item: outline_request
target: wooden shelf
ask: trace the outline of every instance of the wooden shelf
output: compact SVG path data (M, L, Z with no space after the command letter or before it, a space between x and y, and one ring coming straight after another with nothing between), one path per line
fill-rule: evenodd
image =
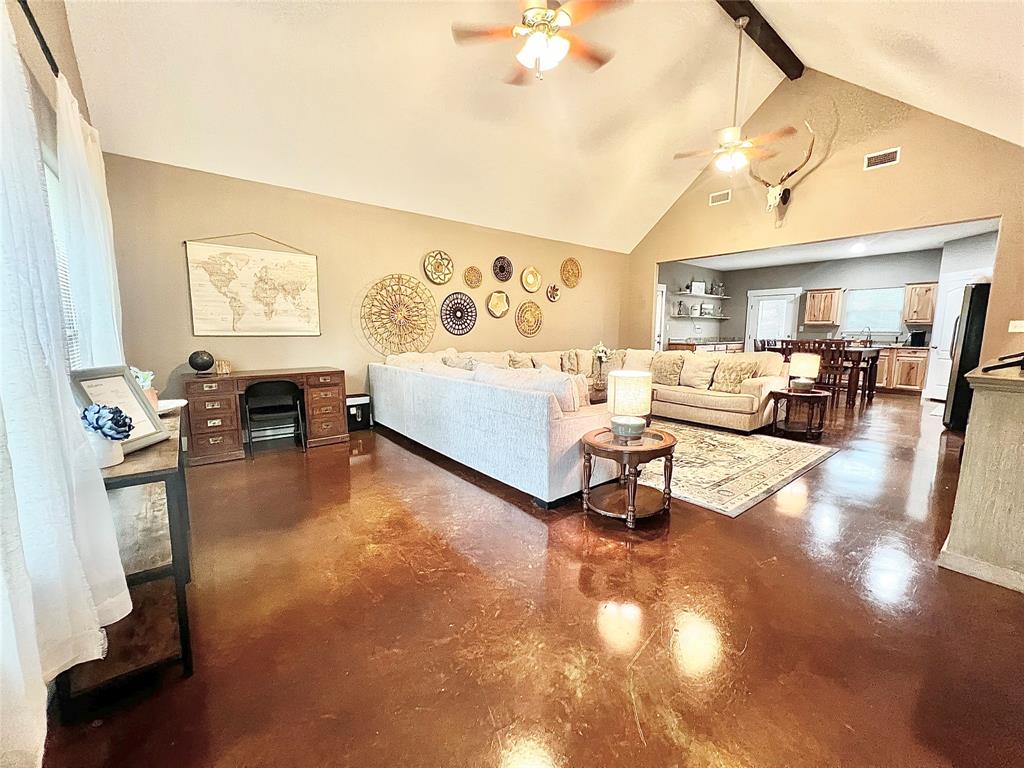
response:
M697 298L726 299L730 299L733 297L726 296L685 292L670 291L670 295L677 296Z

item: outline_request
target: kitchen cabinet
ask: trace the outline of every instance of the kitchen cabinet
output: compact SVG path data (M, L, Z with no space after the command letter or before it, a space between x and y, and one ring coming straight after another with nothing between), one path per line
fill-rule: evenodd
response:
M840 306L843 289L815 289L806 291L806 296L803 325L838 325Z
M706 343L687 342L675 341L670 340L667 347L668 351L720 352L729 353L739 353L744 351L744 342L728 342Z
M903 314L903 321L908 325L931 325L934 319L938 284L934 283L914 283L906 286Z
M878 389L894 391L917 392L923 391L928 365L928 350L924 348L897 347L885 347L879 354L876 384Z

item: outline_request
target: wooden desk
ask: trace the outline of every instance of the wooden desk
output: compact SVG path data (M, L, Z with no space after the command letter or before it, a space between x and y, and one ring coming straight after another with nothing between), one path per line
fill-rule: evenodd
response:
M310 448L349 440L345 405L345 375L343 370L329 367L306 368L237 371L230 374L205 376L191 375L184 378L185 397L189 400L187 421L189 430L188 461L189 466L241 459L245 457L245 446L240 399L249 385L261 381L289 381L298 385L304 392L307 444Z
M188 502L183 457L180 444L180 415L174 413L161 418L163 426L172 435L169 439L129 454L121 464L102 470L105 488L109 491L163 482L166 499L166 519L163 505L145 505L131 510L128 521L114 517L127 583L132 595L133 609L128 616L108 627L109 651L106 658L77 665L57 677L56 686L62 721L74 721L118 693L122 686L142 673L180 662L186 678L194 673L186 588L191 579ZM150 636L154 628L163 628L169 622L146 615L154 602L151 584L168 579L173 583L176 624L176 634L171 627L157 638ZM152 658L162 651L166 656ZM157 608L163 608L167 603L160 602Z

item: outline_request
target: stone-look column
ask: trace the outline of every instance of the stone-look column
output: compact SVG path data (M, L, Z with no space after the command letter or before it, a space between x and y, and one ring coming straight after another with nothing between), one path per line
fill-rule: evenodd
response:
M1024 593L1024 377L1019 368L983 373L979 368L966 375L974 393L951 529L937 562L941 566Z

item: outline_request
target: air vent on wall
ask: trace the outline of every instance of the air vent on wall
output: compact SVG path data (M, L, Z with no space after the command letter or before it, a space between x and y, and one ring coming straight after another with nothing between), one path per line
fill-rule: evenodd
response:
M901 147L896 147L865 155L864 160L864 170L871 170L896 164L900 161Z
M731 190L723 190L725 191L716 192L709 194L709 205L711 207L724 204L731 202Z

